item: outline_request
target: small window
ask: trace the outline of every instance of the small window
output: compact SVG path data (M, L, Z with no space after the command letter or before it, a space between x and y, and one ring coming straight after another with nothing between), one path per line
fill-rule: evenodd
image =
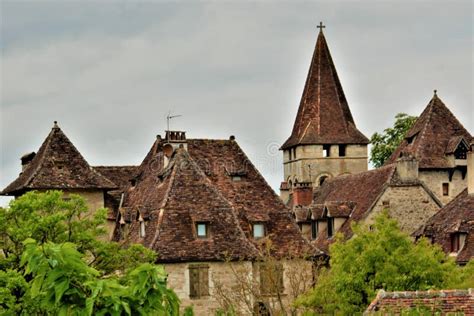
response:
M330 217L327 220L327 228L328 238L331 238L333 236L334 232L334 218Z
M454 153L455 157L455 159L458 159L463 160L467 159L467 152L468 150L466 146L462 143L461 142L457 148Z
M146 236L145 222L143 221L144 220L140 221L140 237L143 238Z
M289 160L292 160L292 150L291 148L288 152L289 156Z
M319 186L321 186L325 181L328 177L326 176L321 176L319 179Z
M189 270L190 298L201 298L209 295L209 265L190 265Z
M255 223L254 225L253 223L252 230L253 234L253 238L257 239L262 238L265 236L265 228L263 223Z
M451 252L459 252L463 248L465 240L467 234L463 233L455 233L451 235Z
M345 157L346 155L346 145L339 145L339 157Z
M296 148L294 148L293 151L293 158L296 159L297 157L296 152Z
M206 223L202 223L196 223L196 233L198 238L208 238L208 224Z
M317 238L318 232L318 228L317 221L313 220L312 222L311 220L311 237L313 240Z
M276 295L283 292L284 288L283 277L283 265L278 262L270 262L266 263L263 263L259 265L260 271L260 293L263 295Z
M449 183L443 183L442 186L443 196L449 196Z
M323 145L323 157L330 157L330 145Z
M232 176L232 181L236 182L240 182L242 179L242 177L240 176Z

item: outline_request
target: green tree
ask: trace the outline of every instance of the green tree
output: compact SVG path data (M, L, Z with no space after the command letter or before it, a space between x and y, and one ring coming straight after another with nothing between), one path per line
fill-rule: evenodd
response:
M0 248L3 254L0 258L0 314L16 314L103 315L150 315L177 315L179 310L179 301L174 292L166 287L166 275L162 266L153 265L156 257L154 252L140 245L124 247L117 243L105 241L104 231L106 209L99 210L94 214L89 213L83 198L74 194L65 199L60 191L49 191L45 193L30 192L11 202L8 208L0 209Z
M400 113L395 116L395 122L393 127L387 128L381 133L374 133L371 138L370 142L372 145L370 156L370 160L376 168L381 167L403 140L407 132L413 125L418 118L415 116L410 116L404 113Z
M370 228L366 225L360 224L353 225L354 237L344 243L340 235L336 242L330 246L330 269L322 271L314 288L297 300L297 305L306 307L317 313L335 313L352 314L362 312L375 297L378 290L383 289L387 291L439 289L453 283L453 275L458 275L458 269L452 259L447 257L439 246L430 244L427 240L423 238L414 244L410 237L399 230L396 220L390 219L385 211L375 218L375 222ZM463 282L458 278L455 282Z

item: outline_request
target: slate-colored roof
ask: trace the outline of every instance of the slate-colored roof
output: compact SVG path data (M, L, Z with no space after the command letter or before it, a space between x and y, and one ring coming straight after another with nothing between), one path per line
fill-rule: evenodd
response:
M136 175L138 170L138 166L93 166L92 168L104 176L115 184L119 188L127 188L131 181Z
M348 238L352 235L351 224L354 221L358 221L365 218L373 205L384 191L387 186L395 178L396 164L393 164L376 169L352 175L344 175L329 179L314 193L313 205L320 205L326 204L331 205L345 205L341 202L347 202L352 207L343 209L347 211L351 209L348 220L346 220L339 230ZM327 233L324 231L319 233L317 239L313 242L317 248L327 252L329 248L329 244L333 242L333 238L327 238ZM347 216L347 212L340 211ZM322 217L315 216L317 220ZM338 211L336 207L331 208Z
M453 146L459 144L462 138L469 144L472 138L470 134L457 119L436 94L435 94L414 125L408 132L403 141L387 161L386 164L394 163L402 153L409 153L418 159L420 168L452 168L445 154L454 152Z
M419 291L409 291L387 292L380 290L377 296L365 311L363 315L376 314L382 314L399 315L403 312L406 313L411 309L421 308L423 310L430 311L434 314L449 315L453 314L474 315L474 301L473 288L466 290L441 290Z
M224 254L232 256L232 259L243 258L256 258L261 241L251 238L251 223L264 221L267 235L271 242L274 256L299 256L320 254L302 236L289 211L255 168L234 140L219 140L193 139L187 140L187 151L177 148L168 166L164 168L162 147L166 140L157 140L139 168L135 187L130 187L126 194L125 207L141 212L143 216L148 216L146 237L142 241L138 235L138 225L137 216L132 216L129 238L135 242L142 242L159 253L158 261L169 262L224 260ZM195 238L193 222L210 222L211 238L208 240ZM241 181L233 181L228 170L239 170L242 175Z
M317 39L316 45L309 70L292 133L286 142L282 145L282 149L286 149L301 144L368 144L369 140L357 129L351 113L340 82L323 32L320 32Z
M455 260L459 263L465 263L474 257L474 194L468 194L466 189L455 198L443 207L427 221L427 223L413 234L418 237L424 235L432 238L433 242L440 244L446 253L450 253L451 237L452 233L460 232L468 234L464 246L458 254Z
M117 188L115 184L89 166L87 162L59 127L55 124L51 131L41 146L38 152L26 167L19 177L3 190L0 194L5 195L17 195L27 190L42 189L98 189L105 190Z

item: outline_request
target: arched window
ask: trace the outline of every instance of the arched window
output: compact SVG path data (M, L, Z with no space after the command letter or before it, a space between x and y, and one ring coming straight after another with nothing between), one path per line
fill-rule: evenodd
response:
M321 176L319 179L319 186L321 186L328 177L329 176Z

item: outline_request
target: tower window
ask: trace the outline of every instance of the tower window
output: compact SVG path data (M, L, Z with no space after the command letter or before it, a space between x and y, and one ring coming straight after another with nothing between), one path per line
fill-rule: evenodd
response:
M330 157L330 145L323 145L323 157Z
M339 157L345 157L346 155L346 145L339 145Z
M293 159L296 159L297 157L296 152L296 148L293 148Z
M289 158L289 160L292 160L292 150L291 148L288 152Z
M442 190L443 196L449 196L449 183L443 183L442 186Z
M328 177L326 176L321 176L319 179L319 186L321 186Z

